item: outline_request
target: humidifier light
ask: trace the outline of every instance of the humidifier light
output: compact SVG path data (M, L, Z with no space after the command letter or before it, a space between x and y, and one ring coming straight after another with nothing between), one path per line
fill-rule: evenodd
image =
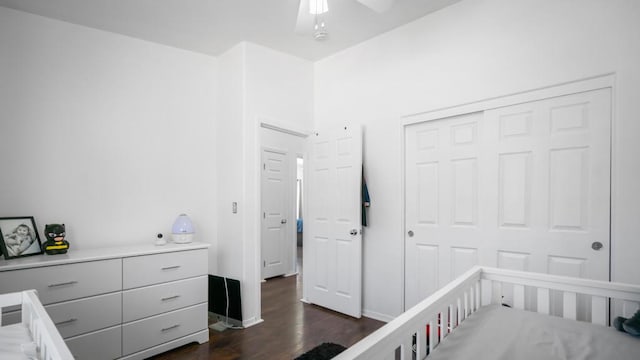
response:
M194 230L193 225L189 217L185 214L180 214L173 224L172 229L173 241L176 243L188 243L192 242L193 238Z

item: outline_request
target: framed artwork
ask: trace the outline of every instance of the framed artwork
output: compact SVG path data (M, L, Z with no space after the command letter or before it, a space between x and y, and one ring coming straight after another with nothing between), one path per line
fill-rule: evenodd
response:
M30 216L22 217L10 217L0 218L0 249L6 259L42 254L43 252L42 245L38 233L34 217Z

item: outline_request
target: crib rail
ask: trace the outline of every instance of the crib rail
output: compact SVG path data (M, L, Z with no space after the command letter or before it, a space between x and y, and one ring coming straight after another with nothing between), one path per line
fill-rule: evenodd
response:
M379 360L396 359L409 360L426 358L444 339L481 306L492 304L503 304L506 298L511 302L510 306L521 309L604 325L608 325L610 321L609 310L611 301L616 300L623 304L623 315L628 316L638 309L640 302L640 286L534 273L482 267L475 267L343 352L334 359L339 360L356 359ZM582 315L586 310L590 311L586 316Z
M615 300L622 304L623 308L621 314L614 310L612 317L619 315L630 317L640 306L640 286L602 281L536 273L515 271L492 268L482 268L483 297L482 304L499 303L506 296L513 298L513 307L520 309L558 316L570 319L590 322L602 325L608 325L610 321L609 313L610 301ZM535 299L529 304L525 303L526 292ZM551 311L554 299L556 303L557 313ZM584 315L581 319L578 315L579 309Z
M482 269L474 268L436 292L348 349L333 359L336 360L363 359L396 359L397 354L401 359L412 359L414 350L419 360L426 357L451 331L481 306L481 279Z
M73 360L73 357L49 316L37 297L35 289L20 292L0 295L0 308L8 307L21 306L22 325L28 329L33 339L33 348L25 347L25 356L31 357L43 360ZM3 340L0 337L0 346Z

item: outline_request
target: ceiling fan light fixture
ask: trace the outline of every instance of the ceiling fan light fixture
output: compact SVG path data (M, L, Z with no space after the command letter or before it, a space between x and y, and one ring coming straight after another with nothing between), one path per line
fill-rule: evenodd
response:
M309 0L309 13L315 15L322 14L329 11L328 6L327 0Z
M322 41L327 39L328 35L328 31L327 31L325 22L321 20L319 21L321 22L316 22L314 28L314 39L318 41Z

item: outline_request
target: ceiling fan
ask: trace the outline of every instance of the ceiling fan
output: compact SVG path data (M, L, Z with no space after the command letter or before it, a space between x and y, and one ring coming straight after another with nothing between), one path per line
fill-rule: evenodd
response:
M327 0L300 0L299 8L296 26L296 33L305 35L311 32L316 40L325 40L328 36L327 30L323 15L329 10ZM354 0L379 13L383 13L390 9L395 0Z

